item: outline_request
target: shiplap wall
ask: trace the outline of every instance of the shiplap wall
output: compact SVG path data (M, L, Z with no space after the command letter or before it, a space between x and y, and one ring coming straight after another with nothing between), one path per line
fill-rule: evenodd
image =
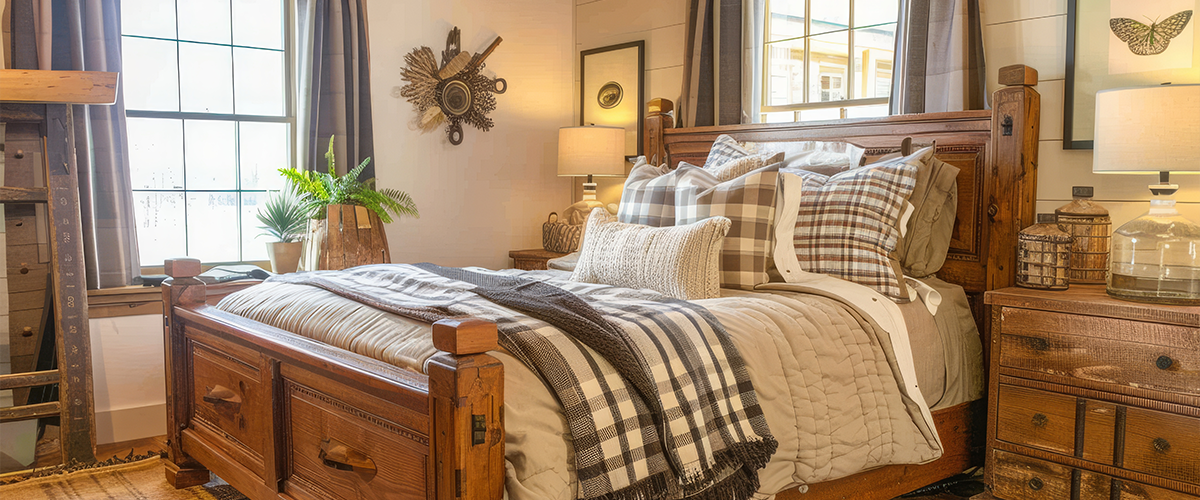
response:
M681 92L685 43L686 4L684 0L576 0L575 23L574 105L576 125L579 119L579 53L586 50L639 40L645 40L645 100L662 97L677 103ZM597 178L599 200L608 203L618 203L624 178ZM582 197L582 177L574 182L575 190L572 200L577 201Z
M994 91L1000 86L995 82L998 69L1011 64L1025 64L1038 69L1040 80L1037 90L1041 95L1041 118L1037 207L1038 212L1049 212L1070 201L1072 186L1094 186L1095 200L1110 211L1115 228L1147 211L1150 194L1147 186L1157 181L1156 175L1099 175L1091 172L1093 154L1090 150L1062 150L1063 99L1065 87L1067 14L1067 0L982 0L981 5L989 90ZM1182 186L1176 197L1181 213L1195 221L1200 221L1200 176L1194 175L1173 176L1173 182Z

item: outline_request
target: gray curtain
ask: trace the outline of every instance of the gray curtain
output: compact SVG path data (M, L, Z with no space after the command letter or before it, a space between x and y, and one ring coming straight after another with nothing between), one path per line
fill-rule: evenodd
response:
M298 84L298 116L297 151L298 165L307 169L324 171L327 167L324 156L330 135L335 136L335 154L340 172L355 166L362 160L373 155L373 132L371 111L369 57L366 12L363 0L297 0ZM375 176L375 166L373 161L359 177L364 180Z
M981 21L978 0L901 0L896 44L897 60L893 75L891 114L897 114L984 109L988 107Z
M743 0L688 0L684 70L684 76L679 107L681 127L690 127L733 124L742 123L743 36L742 27Z
M115 105L108 106L74 105L73 115L88 289L129 286L140 273L140 267L128 155L123 91L119 86ZM113 0L14 0L27 3L34 15L34 23L13 23L14 46L25 45L18 40L36 40L37 69L121 72L120 5ZM17 57L13 65L19 69Z

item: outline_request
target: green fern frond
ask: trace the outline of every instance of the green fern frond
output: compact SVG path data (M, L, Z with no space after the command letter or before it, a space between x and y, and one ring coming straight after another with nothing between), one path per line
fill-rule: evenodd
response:
M358 178L371 161L370 156L344 175L337 175L333 150L333 137L331 137L326 156L329 172L317 172L292 169L279 169L292 186L305 213L312 219L325 219L328 205L343 204L363 206L376 213L384 223L389 223L393 221L390 213L400 217L419 217L415 202L407 193L394 189L376 190L376 178L371 178L361 182Z

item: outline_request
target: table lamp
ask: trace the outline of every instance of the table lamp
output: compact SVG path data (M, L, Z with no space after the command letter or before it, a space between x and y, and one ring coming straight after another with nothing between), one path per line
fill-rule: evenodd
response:
M596 185L593 181L593 176L625 176L625 129L617 127L597 126L588 126L566 127L560 128L558 151L558 176L586 176L587 180L584 184L583 202L595 201L595 206L604 206L596 198Z
M1111 89L1097 92L1093 173L1159 173L1159 183L1149 186L1153 196L1149 212L1123 225L1113 233L1107 291L1110 296L1122 299L1156 303L1194 305L1200 304L1200 226L1184 217L1176 210L1173 196L1180 186L1171 183L1170 173L1200 173L1200 85L1162 85L1157 86ZM1200 178L1190 177L1187 182L1200 182Z

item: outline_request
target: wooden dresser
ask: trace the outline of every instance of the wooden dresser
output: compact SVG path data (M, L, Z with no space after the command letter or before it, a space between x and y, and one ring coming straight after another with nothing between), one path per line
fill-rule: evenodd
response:
M985 303L991 305L991 321L987 481L997 499L1168 500L1200 498L1200 307L1163 306L1122 301L1106 296L1103 285L1074 285L1062 292L1009 288L986 293Z
M513 259L514 268L524 270L548 270L548 260L561 257L569 254L553 252L542 249L529 249L527 250L513 250L509 252L509 257Z

